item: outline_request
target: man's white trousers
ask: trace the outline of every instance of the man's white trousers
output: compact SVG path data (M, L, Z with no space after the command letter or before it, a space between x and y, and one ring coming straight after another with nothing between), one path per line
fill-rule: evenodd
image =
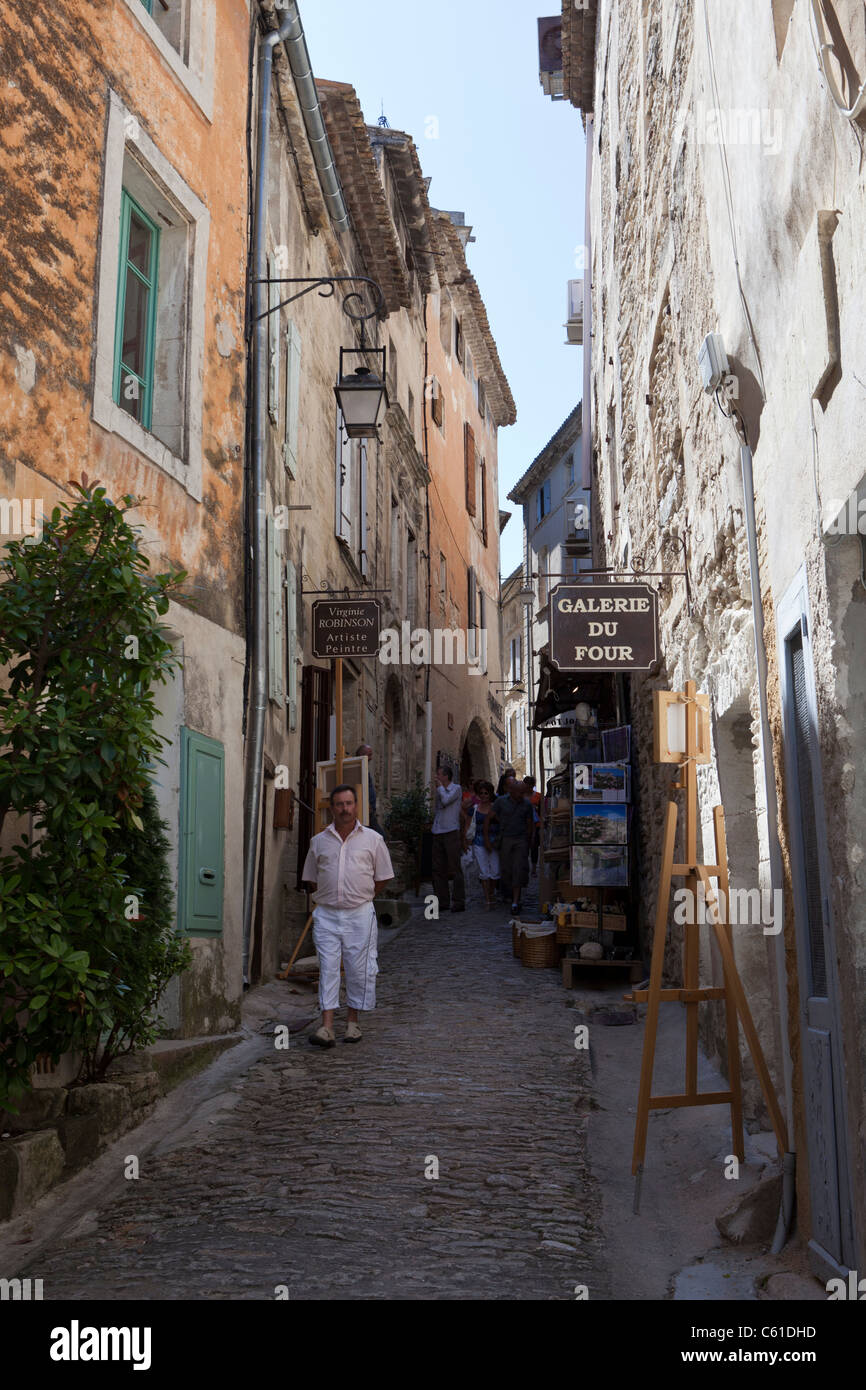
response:
M377 921L373 902L354 909L339 910L316 905L313 914L313 938L320 964L319 1001L321 1010L333 1010L339 1008L341 956L345 972L347 1004L349 1008L366 1011L375 1008L375 987L378 970L377 951Z

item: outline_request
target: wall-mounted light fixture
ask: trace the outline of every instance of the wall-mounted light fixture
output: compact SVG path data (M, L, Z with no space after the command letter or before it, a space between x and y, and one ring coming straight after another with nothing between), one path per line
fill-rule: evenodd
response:
M348 438L364 438L377 437L378 428L383 419L389 403L386 383L386 349L361 348L357 349L340 348L339 379L333 390L342 414L343 424ZM353 356L381 358L381 377L374 372L364 363L358 366L349 375L344 368L344 358Z

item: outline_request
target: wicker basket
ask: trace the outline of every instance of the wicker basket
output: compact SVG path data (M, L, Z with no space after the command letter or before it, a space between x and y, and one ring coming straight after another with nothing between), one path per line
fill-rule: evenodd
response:
M544 936L531 937L524 933L520 933L520 958L523 966L531 968L543 968L556 967L559 963L559 948L557 942L557 933L552 930Z
M563 925L557 918L556 940L559 945L563 944L567 945L572 943L574 928L566 921Z

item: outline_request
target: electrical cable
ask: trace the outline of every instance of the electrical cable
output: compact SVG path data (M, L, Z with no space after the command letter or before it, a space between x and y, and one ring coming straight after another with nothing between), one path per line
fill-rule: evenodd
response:
M866 81L863 82L852 105L846 107L844 98L828 63L828 54L832 53L838 59L834 45L824 33L825 14L822 0L810 0L810 31L816 51L820 68L827 86L829 96L839 113L852 122L861 114L866 106Z

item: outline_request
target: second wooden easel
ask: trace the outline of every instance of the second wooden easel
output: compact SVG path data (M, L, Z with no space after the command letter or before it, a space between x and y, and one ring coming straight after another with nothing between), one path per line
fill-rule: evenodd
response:
M649 987L626 994L626 999L648 1003L638 1100L632 1168L636 1181L633 1211L638 1212L650 1110L722 1104L731 1105L732 1151L742 1162L744 1150L738 1019L742 1026L771 1118L780 1154L787 1150L786 1128L735 962L728 911L730 901L724 814L723 806L714 807L715 863L707 865L698 862L697 760L709 761L708 718L701 727L707 707L706 697L697 693L695 682L687 680L684 692L664 693L665 706L657 706L656 760L680 762L680 780L672 784L672 791L685 791L684 862L674 862L678 807L676 799L669 801L665 825ZM655 1096L651 1094L660 1002L677 1001L686 1006L685 1093ZM698 1092L698 1004L712 999L725 1001L729 1090L713 1092ZM672 878L684 877L693 911L684 926L683 987L662 989L662 980ZM708 924L714 933L722 957L724 986L700 987L699 980L700 925L696 909L699 882L704 888ZM685 753L670 754L666 734L657 725L670 703L685 705ZM711 877L717 880L721 898L712 890Z

